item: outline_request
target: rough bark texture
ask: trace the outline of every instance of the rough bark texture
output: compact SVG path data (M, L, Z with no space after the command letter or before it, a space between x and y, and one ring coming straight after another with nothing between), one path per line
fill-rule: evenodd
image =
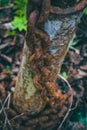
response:
M36 89L33 83L33 78L35 74L34 70L33 72L29 64L29 56L30 54L27 46L25 42L25 47L24 47L22 55L23 55L22 58L23 58L21 64L20 71L18 76L18 80L16 86L14 94L14 99L13 99L15 107L17 107L18 111L22 112L20 113L24 113L28 112L27 113L32 115L33 114L40 112L44 107L45 103L41 97L40 92L37 90Z
M43 129L49 130L60 129L65 120L69 114L69 111L70 113L73 102L73 92L70 86L67 81L62 78L59 73L60 73L61 66L65 57L69 45L72 38L73 38L76 27L77 20L80 16L80 12L71 15L71 14L67 16L58 16L54 14L50 14L50 1L44 0L42 1L38 0L35 4L34 0L30 0L28 4L27 15L28 22L27 27L26 41L24 47L23 52L23 56L17 81L15 91L14 90L13 102L15 107L18 112L23 113L34 116L29 117L29 120L25 126L29 125L29 129L32 130L45 130ZM55 30L52 34L52 36L50 32L50 28L54 30Z

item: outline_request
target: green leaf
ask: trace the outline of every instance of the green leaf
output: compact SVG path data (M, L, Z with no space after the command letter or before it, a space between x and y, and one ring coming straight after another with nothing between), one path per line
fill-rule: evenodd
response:
M26 24L27 22L26 17L26 13L27 1L29 0L15 0L13 1L14 3L15 15L13 21L11 23L14 28L14 30L17 30L21 32L22 31L26 31Z
M26 15L25 14L25 12L21 10L18 10L14 13L16 14L20 16Z
M2 71L7 72L12 72L11 67L7 65L7 66L4 67L6 68Z
M64 77L63 78L67 79L65 78L67 78L67 73L65 71L60 74Z
M10 36L14 36L16 34L15 30L10 30L12 31L8 32L9 37Z
M87 8L85 8L84 13L86 16L87 14Z
M26 31L26 25L27 21L25 16L22 17L20 16L21 17L15 16L13 21L11 23L14 28L14 29L18 29L20 31L24 31L22 30Z

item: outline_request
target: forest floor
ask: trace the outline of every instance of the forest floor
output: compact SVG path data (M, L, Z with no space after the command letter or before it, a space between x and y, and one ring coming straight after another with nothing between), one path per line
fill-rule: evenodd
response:
M3 37L3 31L0 40L0 130L2 130L2 124L4 129L8 123L10 126L10 120L14 120L12 119L16 117L15 113L10 109L10 95L14 93L13 92L15 88L15 84L17 79L17 75L19 70L21 58L22 50L24 42L24 35L19 33L14 36ZM87 128L87 37L79 42L72 48L69 49L66 57L64 61L62 66L61 73L62 76L67 79L74 91L75 95L74 97L75 103L73 107L72 113L70 117L70 121L77 122L78 122L82 121ZM4 109L6 108L7 110ZM9 130L11 129L10 127ZM8 113L10 114L7 114Z

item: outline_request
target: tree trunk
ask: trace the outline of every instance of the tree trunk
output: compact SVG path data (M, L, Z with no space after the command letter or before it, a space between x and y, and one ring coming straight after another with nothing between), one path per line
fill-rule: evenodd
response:
M47 128L51 127L52 126L51 121L56 121L54 124L60 127L65 120L65 119L68 115L71 109L73 100L73 95L72 90L70 86L67 81L60 77L60 71L63 61L70 43L74 35L77 23L77 19L80 17L81 13L82 12L80 12L73 14L65 15L61 16L57 14L50 14L49 12L55 13L55 9L51 7L49 10L48 5L50 8L50 3L43 2L43 3L39 5L35 4L39 6L39 9L41 5L41 11L40 13L36 8L32 10L32 8L30 11L30 6L28 5L29 8L27 10L28 14L27 16L28 20L26 41L24 44L23 52L22 55L22 59L15 90L14 92L13 101L15 107L18 112L22 113L26 113L29 115L36 115L37 113L45 115L44 114L47 110L52 109L52 113L54 109L57 111L56 115L59 115L55 118L51 118L50 125L48 122ZM47 127L38 122L41 120L39 119L37 122L39 125L39 129L41 130L43 127L43 130ZM36 5L34 5L33 6L31 1L31 7ZM37 118L40 118L40 116L37 115ZM65 87L64 88L63 83L65 83ZM62 85L59 83L63 82ZM49 118L50 114L48 114ZM59 121L62 120L61 122Z
M33 83L33 79L35 74L34 70L33 72L29 64L29 59L30 53L26 44L26 41L25 43L22 55L22 60L19 73L18 76L18 80L16 84L16 88L15 89L13 103L14 101L15 109L16 107L18 111L22 113L26 113L27 112L29 114L35 114L39 112L44 108L45 104L45 103L42 98L39 91L36 89Z

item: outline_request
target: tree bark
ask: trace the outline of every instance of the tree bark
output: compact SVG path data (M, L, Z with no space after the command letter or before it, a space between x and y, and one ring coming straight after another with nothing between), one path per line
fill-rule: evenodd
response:
M48 4L46 0L43 0L43 2L35 3L29 3L27 11L27 17L28 21L27 28L26 43L25 41L22 55L22 59L15 90L14 92L13 101L15 107L18 112L22 113L26 113L29 115L35 115L39 113L42 117L42 115L46 114L47 111L52 110L52 111L51 115L55 109L56 110L57 118L56 115L52 117L48 124L46 122L45 125L44 125L38 122L44 120L37 115L38 120L34 120L32 127L36 121L38 125L39 123L39 129L41 130L45 130L43 129L48 128L47 130L53 126L53 130L56 126L60 128L67 117L71 109L73 101L73 92L70 86L67 81L63 79L60 75L60 72L61 66L66 55L70 42L72 39L74 35L77 23L78 18L79 18L81 13L79 12L80 13L71 14L67 16L66 15L61 16L54 14L50 14L50 4L49 0L48 0L49 4ZM63 83L61 88L60 82L64 82L66 85L65 84L65 89L63 91ZM54 126L53 123L51 125L51 121L55 121ZM50 117L50 113L48 111L48 117ZM30 119L29 122L31 124ZM61 122L59 121L62 120Z
M39 91L36 89L33 83L33 79L35 74L34 70L33 72L29 64L29 59L30 53L26 44L27 43L25 43L22 55L22 60L19 73L18 75L18 79L17 81L15 90L14 95L13 102L18 111L22 113L26 113L27 112L29 114L35 114L39 112L44 108L45 104L45 103L42 98Z

